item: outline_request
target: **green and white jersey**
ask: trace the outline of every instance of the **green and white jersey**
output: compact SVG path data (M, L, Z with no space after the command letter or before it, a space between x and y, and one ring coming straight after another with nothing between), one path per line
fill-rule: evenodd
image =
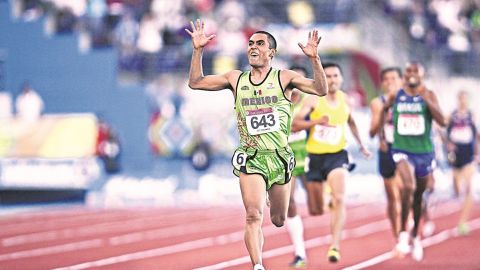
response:
M290 147L291 147L294 152L294 153L299 152L306 152L307 130L302 130L300 131L291 133L288 139ZM299 112L302 107L305 100L305 94L301 93L300 100L298 103L293 105L293 117Z
M291 126L293 106L291 102L284 96L284 92L280 82L280 71L275 69L271 68L264 80L258 84L254 84L251 80L251 75L250 71L246 71L241 74L236 88L236 94L235 107L241 146L247 148L252 148L260 150L271 149L279 149L288 145L288 138Z
M404 151L415 154L432 153L433 151L433 145L431 136L432 116L423 98L419 96L409 96L402 88L397 94L393 107L394 139L392 149Z

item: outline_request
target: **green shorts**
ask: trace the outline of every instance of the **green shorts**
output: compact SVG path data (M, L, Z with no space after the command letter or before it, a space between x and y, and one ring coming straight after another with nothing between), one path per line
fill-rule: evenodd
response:
M303 150L293 151L296 163L296 165L293 171L292 170L292 175L296 177L305 174L305 160L308 155L307 151L304 148Z
M287 183L290 181L295 164L295 158L290 147L273 150L258 150L251 148L246 149L242 147L238 147L234 153L232 159L232 164L234 168L233 172L236 176L240 176L240 172L247 174L260 174L266 182L267 190L271 188L275 184L282 185Z

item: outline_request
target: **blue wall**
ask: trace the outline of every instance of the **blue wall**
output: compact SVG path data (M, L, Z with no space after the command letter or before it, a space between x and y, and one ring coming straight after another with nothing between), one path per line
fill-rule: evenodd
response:
M13 98L17 96L24 81L28 80L34 89L43 97L45 104L45 113L56 113L89 112L100 113L115 129L119 133L123 148L122 161L124 168L128 170L143 170L152 167L148 142L146 137L149 117L146 96L142 87L138 86L126 88L118 85L116 75L116 52L110 49L96 50L84 55L79 54L77 50L77 40L75 35L45 37L43 29L43 21L30 22L12 21L10 17L10 8L8 3L0 1L0 52L4 53L5 90L12 93Z

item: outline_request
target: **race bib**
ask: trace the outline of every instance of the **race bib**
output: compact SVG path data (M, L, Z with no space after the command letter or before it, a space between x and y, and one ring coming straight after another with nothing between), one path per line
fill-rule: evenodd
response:
M232 164L236 170L241 170L241 166L242 167L246 166L246 164L248 156L246 153L242 152L241 152L237 150L234 154L232 158Z
M389 124L386 124L384 127L384 133L385 139L387 143L393 143L394 139L394 129L393 125Z
M423 116L424 115L412 114L400 114L398 118L397 130L400 135L407 135L414 136L423 135L425 132L425 120Z
M450 138L454 143L467 144L472 142L473 140L473 134L472 130L470 126L454 126L451 131L450 134Z
M339 143L342 136L342 128L339 126L331 126L319 125L315 125L313 135L313 139L318 142L326 144L335 145Z
M256 135L278 131L280 130L280 123L278 113L270 107L271 108L266 108L254 110L248 110L246 117L247 130L250 135Z
M307 136L307 132L304 130L301 131L292 133L289 137L288 140L289 143L298 142L298 141L302 141L306 140Z

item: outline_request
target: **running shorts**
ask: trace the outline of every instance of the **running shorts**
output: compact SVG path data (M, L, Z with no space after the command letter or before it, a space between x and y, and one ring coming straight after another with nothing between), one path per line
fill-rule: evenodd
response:
M317 154L309 153L307 158L305 162L305 168L306 176L308 181L322 182L326 181L329 173L333 170L337 168L343 168L347 170L349 162L348 158L348 154L346 150L341 150L340 152L332 153L321 154Z
M233 173L239 177L241 172L247 174L258 174L262 176L266 183L267 190L271 188L274 184L281 185L286 184L290 181L295 164L295 158L293 152L289 146L280 149L266 150L260 150L252 148L247 148L241 147L237 148L232 157Z
M392 149L393 156L393 160L397 163L403 160L407 160L414 168L414 172L416 177L425 177L433 171L434 167L434 153L427 153L417 154L399 150Z

